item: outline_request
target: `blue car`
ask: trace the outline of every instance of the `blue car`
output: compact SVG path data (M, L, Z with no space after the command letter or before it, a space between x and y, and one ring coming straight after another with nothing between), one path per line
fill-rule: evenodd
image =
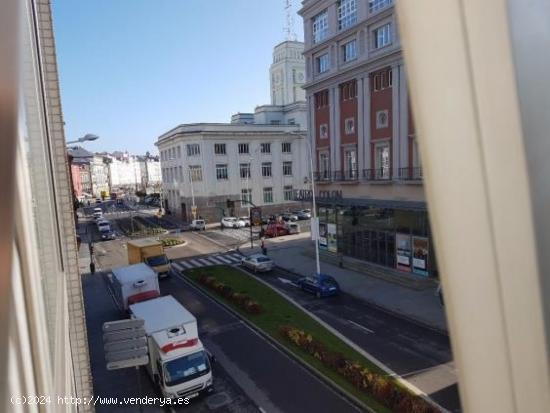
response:
M340 288L336 280L332 276L321 274L318 276L304 277L298 280L296 283L303 291L309 292L313 294L318 298L325 297L338 294L340 292Z

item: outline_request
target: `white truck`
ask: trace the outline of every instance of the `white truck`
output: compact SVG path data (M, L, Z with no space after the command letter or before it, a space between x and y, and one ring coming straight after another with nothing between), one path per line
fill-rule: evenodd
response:
M198 336L197 319L172 296L164 296L152 300L130 305L130 313L132 317L144 320L144 326L148 339L149 357L150 361L146 368L152 379L159 388L164 397L175 398L192 398L202 394L212 392L212 373L210 356Z
M122 267L114 268L110 277L111 285L113 294L118 305L123 310L128 310L128 306L131 304L159 297L160 293L158 278L157 273L144 263L136 264Z

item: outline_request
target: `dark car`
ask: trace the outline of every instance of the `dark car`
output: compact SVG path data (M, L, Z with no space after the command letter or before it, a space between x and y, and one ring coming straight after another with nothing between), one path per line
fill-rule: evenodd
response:
M286 222L294 222L298 220L298 218L295 214L289 213L284 213L280 215L281 219Z
M340 288L338 282L332 277L327 275L321 274L318 276L304 277L298 280L296 283L301 289L307 292L314 294L318 298L325 297L338 294L340 292Z
M101 239L106 241L107 240L112 240L116 239L116 233L113 231L102 231L101 233L100 231L101 237Z

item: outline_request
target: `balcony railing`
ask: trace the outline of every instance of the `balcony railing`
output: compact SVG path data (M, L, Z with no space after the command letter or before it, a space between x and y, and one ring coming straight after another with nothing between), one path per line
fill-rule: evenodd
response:
M404 168L399 168L399 179L409 181L415 181L422 180L423 178L423 174L422 167L406 167Z
M388 181L392 179L392 175L391 170L390 168L377 168L373 169L364 169L363 172L363 178L368 181Z
M334 174L334 180L337 181L357 181L359 178L359 174L357 169L350 169L352 170L340 171L335 171Z
M326 182L331 181L331 172L327 170L328 171L316 172L314 174L314 178L316 182Z

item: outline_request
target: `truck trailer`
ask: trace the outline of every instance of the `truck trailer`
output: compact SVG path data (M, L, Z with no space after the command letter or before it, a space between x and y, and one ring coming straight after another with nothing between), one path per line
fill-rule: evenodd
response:
M131 305L130 310L131 317L144 320L144 327L147 335L149 354L149 363L146 368L153 381L158 387L164 397L175 398L192 398L202 394L211 393L213 389L212 385L213 381L210 356L199 338L196 318L172 296L165 296Z
M170 272L170 262L166 256L162 242L154 239L138 239L138 240L127 241L127 246L128 260L129 264L134 264L143 262L150 266L160 277L168 276Z
M158 275L150 267L143 263L139 263L133 265L114 268L110 277L112 291L118 306L123 310L128 310L129 305L135 303L158 297L160 296L160 292L158 280Z

